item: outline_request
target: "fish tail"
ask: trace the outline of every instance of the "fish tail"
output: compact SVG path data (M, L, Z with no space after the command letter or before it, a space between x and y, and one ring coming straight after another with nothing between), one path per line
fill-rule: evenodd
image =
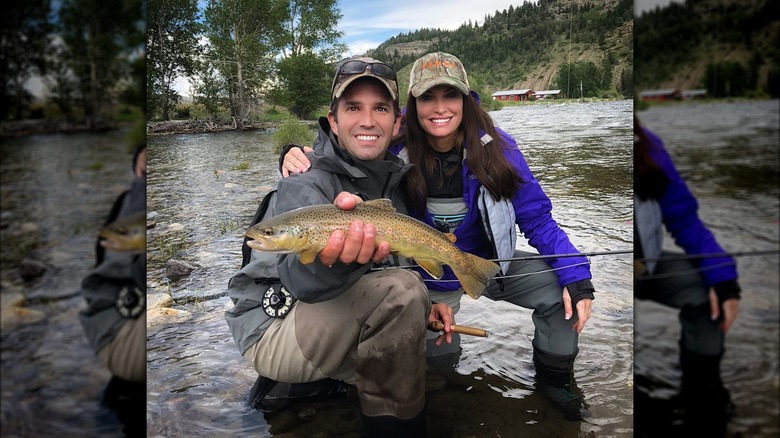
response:
M482 294L486 288L489 281L493 276L499 272L500 266L495 263L469 253L464 253L468 261L469 268L465 270L456 269L453 265L453 272L457 277L466 293L474 299L478 299Z

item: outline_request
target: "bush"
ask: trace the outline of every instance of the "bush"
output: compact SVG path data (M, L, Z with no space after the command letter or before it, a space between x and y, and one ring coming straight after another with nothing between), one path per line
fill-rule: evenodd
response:
M272 134L272 141L275 153L280 153L283 146L288 144L311 145L316 137L316 132L309 128L309 126L296 119L289 119L280 126L277 131Z

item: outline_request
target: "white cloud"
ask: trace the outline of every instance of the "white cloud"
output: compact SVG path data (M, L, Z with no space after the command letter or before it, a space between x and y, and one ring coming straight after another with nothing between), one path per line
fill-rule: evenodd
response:
M385 0L372 2L368 5L364 0L340 0L338 4L343 16L338 28L345 33L344 41L349 47L352 54L364 53L368 49L375 48L387 39L400 33L426 28L449 30L453 30L470 21L482 24L486 15L495 15L496 11L503 11L511 5L518 7L526 1L489 0L485 1L463 0L451 0L447 2L424 0L401 0L389 1Z

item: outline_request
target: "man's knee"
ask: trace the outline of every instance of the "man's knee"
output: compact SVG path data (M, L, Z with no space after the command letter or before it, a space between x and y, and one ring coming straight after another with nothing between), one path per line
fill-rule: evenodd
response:
M381 272L378 276L385 291L388 296L392 296L393 300L403 305L421 305L430 308L430 301L427 289L418 273L413 271L402 269L391 269Z

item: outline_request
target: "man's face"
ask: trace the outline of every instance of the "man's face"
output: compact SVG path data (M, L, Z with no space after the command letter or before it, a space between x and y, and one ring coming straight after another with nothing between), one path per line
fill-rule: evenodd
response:
M400 127L400 114L395 115L393 101L385 87L378 80L361 78L350 84L340 99L335 109L336 113L328 113L328 119L332 130L338 137L339 144L353 157L365 161L369 161L383 158L392 137L398 134Z

